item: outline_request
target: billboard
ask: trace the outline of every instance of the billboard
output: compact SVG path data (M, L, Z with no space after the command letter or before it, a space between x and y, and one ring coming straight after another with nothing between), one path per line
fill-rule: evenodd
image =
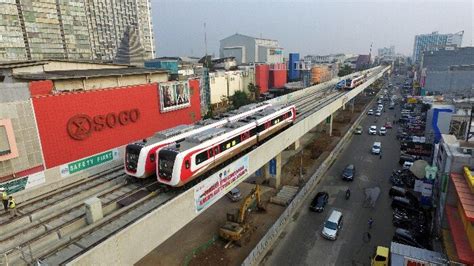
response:
M283 54L282 50L280 49L270 49L269 52L270 55L279 55Z
M161 112L167 112L189 107L190 105L190 94L188 81L176 81L174 82L165 82L159 84L160 102L160 108Z
M213 204L233 188L235 183L237 183L243 179L248 177L249 159L248 155L246 155L215 173L198 184L194 188L194 200L196 213L199 213L205 210Z

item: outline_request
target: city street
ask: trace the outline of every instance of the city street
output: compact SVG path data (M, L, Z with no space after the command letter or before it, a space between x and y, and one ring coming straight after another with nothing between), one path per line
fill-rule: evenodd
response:
M391 201L388 195L388 191L391 186L389 180L392 170L399 167L398 162L400 150L396 135L397 125L387 131L387 136L368 135L368 126L377 125L377 130L387 121L392 122L400 107L396 106L395 110L389 110L387 102L382 117L368 116L362 120L363 135L353 135L351 141L328 171L315 191L305 202L300 213L295 217L272 250L268 254L264 261L264 265L367 265L377 245L389 246L394 230L391 220L392 218ZM342 210L343 216L343 227L336 241L325 240L321 235L321 230L324 222L332 209ZM322 214L309 211L308 207L315 194L320 191L327 191L330 196L329 202ZM382 190L373 208L364 203L365 198L364 189L378 187ZM346 182L341 179L341 174L346 164L354 164L356 168L356 176L353 182ZM374 141L380 141L382 145L382 157L370 153ZM349 186L352 193L349 200L345 200L345 191ZM368 230L368 220L371 216L375 220L372 229ZM371 239L367 239L367 231L370 231Z

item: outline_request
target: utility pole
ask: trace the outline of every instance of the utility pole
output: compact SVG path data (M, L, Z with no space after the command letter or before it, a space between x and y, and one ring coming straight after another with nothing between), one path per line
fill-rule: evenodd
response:
M471 131L471 127L473 118L474 106L471 106L471 109L470 118L469 122L467 126L468 128L466 138L466 142L469 142L469 140L472 136L473 133Z
M206 26L206 22L204 22L204 37L205 53L205 57L207 61L208 50L207 52L207 37Z

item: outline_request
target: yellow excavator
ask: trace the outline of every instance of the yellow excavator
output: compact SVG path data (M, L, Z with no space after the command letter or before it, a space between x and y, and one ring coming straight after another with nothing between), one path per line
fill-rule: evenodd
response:
M233 242L239 246L242 246L243 240L248 241L253 230L249 220L248 215L252 210L256 208L259 210L265 210L261 200L261 190L259 185L257 184L253 190L246 196L241 205L239 209L237 209L232 212L227 213L227 222L219 229L219 233L220 237L231 242Z

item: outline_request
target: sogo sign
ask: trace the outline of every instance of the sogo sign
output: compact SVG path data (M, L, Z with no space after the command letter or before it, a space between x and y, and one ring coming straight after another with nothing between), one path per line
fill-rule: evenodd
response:
M70 137L76 140L83 140L87 138L95 131L101 131L107 128L113 129L118 126L125 126L131 123L135 123L140 117L140 111L137 109L130 109L132 110L127 110L116 113L111 112L105 115L98 115L91 117L85 114L79 114L72 117L68 120L67 125L67 131Z

